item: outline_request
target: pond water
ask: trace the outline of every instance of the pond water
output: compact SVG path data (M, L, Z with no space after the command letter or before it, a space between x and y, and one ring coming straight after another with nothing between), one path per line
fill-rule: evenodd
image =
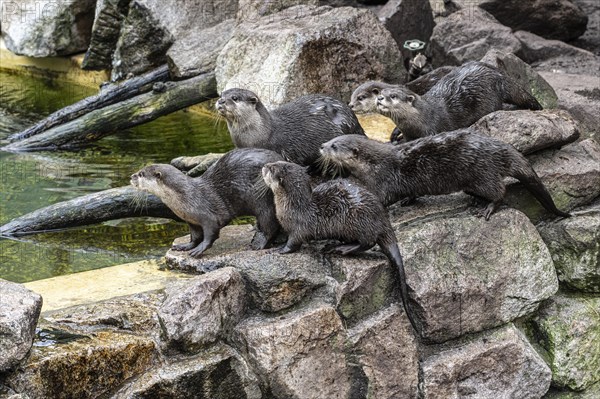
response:
M15 154L0 151L0 226L14 218L51 204L95 192L129 184L129 176L149 163L167 163L175 157L185 155L199 155L211 152L224 152L232 148L225 122L217 123L213 118L192 112L180 111L143 125L106 137L82 150ZM149 218L133 218L107 222L98 225L24 237L19 240L0 238L0 278L17 282L24 282L104 267L139 260L163 256L174 238L187 233L186 225L163 219ZM25 128L52 112L95 93L93 89L59 82L0 72L0 146L7 143L6 137Z

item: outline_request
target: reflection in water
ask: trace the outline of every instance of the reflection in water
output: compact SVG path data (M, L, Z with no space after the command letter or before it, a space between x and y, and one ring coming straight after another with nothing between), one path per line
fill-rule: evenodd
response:
M15 154L0 151L0 224L4 224L13 218L54 203L110 188L127 185L131 174L150 163L167 163L173 158L183 155L198 155L210 152L224 152L232 148L225 123L217 124L214 119L191 112L180 111L147 124L107 137L80 150ZM17 240L0 239L0 278L21 282L29 281L163 255L174 237L187 233L186 225L161 219L141 218L107 222L100 225L36 235ZM0 73L0 145L5 144L7 136L21 130L50 113L94 93L87 88L28 77Z

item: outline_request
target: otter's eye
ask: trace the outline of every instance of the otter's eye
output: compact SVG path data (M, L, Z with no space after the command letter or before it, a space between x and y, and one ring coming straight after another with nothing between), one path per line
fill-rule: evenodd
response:
M336 150L337 148L336 144L331 144L331 146L332 150Z
M390 98L395 99L399 98L398 97L396 94L392 94L391 96L390 94Z
M361 95L357 97L358 101L363 101L365 98L365 96L363 95Z
M232 96L232 100L236 102L240 99L236 96Z

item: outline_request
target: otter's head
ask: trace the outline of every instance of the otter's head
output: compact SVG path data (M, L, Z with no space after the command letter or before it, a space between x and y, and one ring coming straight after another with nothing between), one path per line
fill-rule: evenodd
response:
M369 81L359 86L352 94L349 106L355 113L370 113L377 112L377 99L384 87L388 87L389 85L381 82L373 81Z
M185 176L184 174L172 165L164 164L154 164L145 167L136 173L132 175L130 181L132 186L139 190L148 192L158 196L159 197L163 196L165 192L165 188L174 174L179 174Z
M262 175L263 179L269 188L276 194L279 192L289 192L298 189L306 189L307 186L310 193L310 179L306 171L306 168L290 162L278 161L279 162L269 163L263 166L262 171Z
M321 145L320 154L325 164L334 164L346 169L352 174L358 177L364 174L370 175L377 167L381 161L383 154L383 150L386 154L391 150L384 144L360 135L343 135L335 138Z
M402 119L405 115L419 112L415 107L415 105L419 99L418 95L407 89L399 86L400 87L391 87L383 89L377 99L377 110L384 115L389 116L393 119Z
M223 92L215 105L217 112L229 122L234 122L240 119L246 119L256 112L258 108L263 106L256 94L248 90L237 88L233 88Z

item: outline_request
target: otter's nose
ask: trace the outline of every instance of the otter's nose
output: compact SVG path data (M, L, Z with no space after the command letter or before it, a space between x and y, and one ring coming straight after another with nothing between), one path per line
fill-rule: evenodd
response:
M378 96L377 99L378 101L382 101L386 98L383 96Z
M355 106L355 104L353 103L349 103L348 106L351 107L349 108L353 110Z
M137 174L133 174L130 176L130 180L131 178L132 180L136 178L137 176Z
M219 100L217 102L218 104L223 105L225 103L225 99L221 98L219 98Z

